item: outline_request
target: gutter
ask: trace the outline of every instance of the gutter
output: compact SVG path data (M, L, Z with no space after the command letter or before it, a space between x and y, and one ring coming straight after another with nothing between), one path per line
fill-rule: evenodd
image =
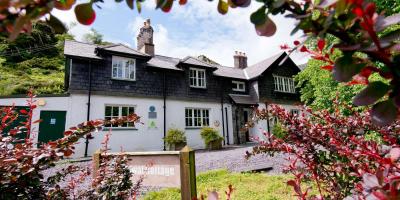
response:
M87 108L87 121L91 120L90 119L90 112L91 100L92 82L92 65L90 59L89 61L89 72L88 76L89 80L88 97ZM84 157L87 157L88 155L88 151L89 139L91 136L90 134L86 136L85 146L85 150Z

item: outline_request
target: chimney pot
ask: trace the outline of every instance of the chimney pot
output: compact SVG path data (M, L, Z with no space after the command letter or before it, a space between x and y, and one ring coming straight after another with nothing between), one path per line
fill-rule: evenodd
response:
M150 19L146 19L148 20L144 21L144 24L142 28L140 28L140 31L137 37L137 50L139 50L141 52L154 56L154 53L153 34L154 31L152 27L151 28L151 23Z
M245 53L244 52L236 51L235 50L234 61L234 68L236 68L243 69L247 67L247 57Z

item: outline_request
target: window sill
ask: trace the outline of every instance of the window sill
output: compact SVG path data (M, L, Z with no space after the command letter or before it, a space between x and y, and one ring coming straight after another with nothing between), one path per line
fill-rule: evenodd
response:
M139 129L136 128L131 127L133 128L127 128L115 127L111 128L109 127L105 127L101 130L104 131L111 131L109 130L114 131L126 131L133 130L135 131Z
M290 92L282 91L274 90L274 92L284 93L291 94L295 94L298 92Z
M232 89L232 91L237 92L246 92L246 90L238 90Z
M185 127L185 129L192 130L201 129L204 127Z
M136 80L134 79L130 79L116 78L111 78L111 80L123 81L136 82Z
M207 87L202 87L194 86L190 86L190 88L199 89L207 89Z

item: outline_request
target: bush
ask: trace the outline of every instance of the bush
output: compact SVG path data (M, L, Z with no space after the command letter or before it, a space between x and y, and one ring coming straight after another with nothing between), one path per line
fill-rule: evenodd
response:
M170 128L172 129L169 129L165 138L164 139L166 143L170 145L173 144L177 144L186 143L187 139L186 140L185 132L179 129L175 128Z
M283 125L279 122L278 122L274 124L272 130L272 134L276 137L282 139L288 134L287 131Z
M209 127L203 127L200 134L206 146L206 148L216 149L212 147L213 142L215 144L219 143L220 145L224 138L220 136L217 130L213 128ZM220 147L215 147L218 148Z

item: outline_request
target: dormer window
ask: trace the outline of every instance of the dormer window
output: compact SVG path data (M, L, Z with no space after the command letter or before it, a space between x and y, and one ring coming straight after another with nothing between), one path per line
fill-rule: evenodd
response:
M232 81L232 90L234 91L245 92L245 82L239 81Z
M113 56L112 59L112 78L115 79L126 80L135 81L136 77L136 64L135 59L129 58L120 57L116 56Z
M274 85L275 91L279 92L290 93L296 93L295 87L294 84L293 78L288 77L278 76L274 75Z
M199 88L206 88L206 73L205 69L191 68L189 70L189 75L190 87Z

